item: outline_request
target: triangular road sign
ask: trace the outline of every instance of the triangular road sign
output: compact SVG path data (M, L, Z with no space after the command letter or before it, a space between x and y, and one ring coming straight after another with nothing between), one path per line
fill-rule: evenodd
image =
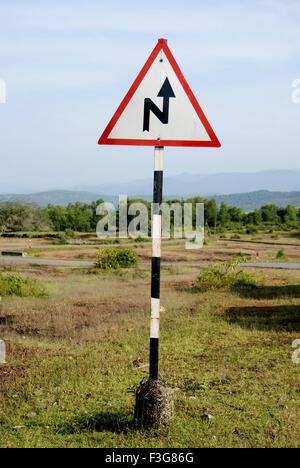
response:
M98 144L129 145L167 146L183 146L216 147L221 146L216 136L179 68L169 48L165 39L159 39L158 43L103 133Z

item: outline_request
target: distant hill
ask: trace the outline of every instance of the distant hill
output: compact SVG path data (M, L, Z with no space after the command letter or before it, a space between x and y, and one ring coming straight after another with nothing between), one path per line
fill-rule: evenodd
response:
M262 206L266 204L273 204L280 207L285 207L290 204L300 209L300 191L290 192L273 192L265 190L251 192L225 195L221 195L210 197L215 199L219 206L223 200L227 205L232 206L236 206L241 208L245 211L251 211Z
M66 206L70 203L74 203L78 201L85 203L90 203L97 200L97 199L101 198L105 201L113 201L118 197L114 197L105 195L102 196L98 194L88 192L80 191L55 190L49 191L29 194L6 194L0 195L0 201L6 201L25 200L38 205L45 208L49 204Z
M206 175L185 173L175 176L164 176L164 195L169 196L172 194L182 197L204 194L206 195L244 193L265 190L273 192L279 192L300 191L300 170L269 170L252 173L223 173ZM111 195L126 194L130 196L138 194L151 195L153 190L152 185L152 177L142 180L135 180L123 183L103 184L96 186L80 186L72 187L72 190L83 190L87 192L100 193L106 195Z
M275 192L263 190L253 192L219 195L208 195L200 192L192 194L210 198L214 198L219 206L223 200L227 205L240 207L245 211L251 211L266 204L274 204L281 207L291 204L300 209L300 191L288 192ZM74 203L78 201L85 203L90 203L99 199L106 201L110 201L116 204L118 203L118 196L106 195L82 191L70 191L59 190L29 194L18 194L0 195L0 201L26 200L37 204L42 207L49 205L47 204L66 206L70 203ZM167 196L166 194L165 199L177 198L180 199L184 197L182 193L175 193ZM144 194L137 194L134 198L143 198L148 200L152 200L152 195Z

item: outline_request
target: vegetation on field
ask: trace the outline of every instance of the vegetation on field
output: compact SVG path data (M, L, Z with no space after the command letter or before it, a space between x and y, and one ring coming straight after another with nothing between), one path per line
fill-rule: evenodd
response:
M0 296L11 296L13 295L23 297L41 297L46 295L46 291L44 287L38 280L31 278L27 278L17 273L6 273L4 274L0 272Z
M27 231L43 231L52 230L65 233L65 238L75 238L75 232L95 232L97 224L101 218L96 212L98 205L104 201L100 199L89 204L79 202L71 203L66 207L49 205L45 208L39 208L32 204L23 202L0 202L0 231L4 232ZM257 233L259 229L265 229L269 231L275 229L300 229L300 209L288 204L284 209L273 204L265 205L260 208L248 213L235 206L228 206L223 201L219 207L214 199L206 199L199 197L194 197L183 200L169 200L165 202L171 206L174 203L179 203L182 207L185 202L193 204L193 217L192 221L194 226L196 221L196 203L204 203L204 207L206 227L222 235L228 230L237 230L241 232L252 235ZM148 209L149 232L151 228L151 202L141 199L128 199L128 208L135 202L143 202ZM171 232L174 224L174 216L171 211ZM128 215L128 224L132 221L134 215ZM119 213L116 213L117 227Z
M240 263L249 261L248 257L239 256L234 261L222 262L223 263L218 262L203 270L199 276L198 275L196 286L193 288L198 291L203 292L213 290L217 290L224 289L222 290L239 288L254 285L255 281L253 275L247 272L240 270L237 271L237 268Z
M285 253L283 249L281 249L277 252L276 257L278 259L285 259L286 257Z
M122 268L127 267L131 267L137 265L138 258L135 252L130 249L121 247L119 248L102 248L97 252L96 257L96 267L100 269L107 270Z

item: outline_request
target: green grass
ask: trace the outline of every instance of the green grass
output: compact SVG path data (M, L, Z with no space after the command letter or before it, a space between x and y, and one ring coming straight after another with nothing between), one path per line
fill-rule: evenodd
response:
M0 447L176 447L299 447L299 369L291 360L293 339L299 338L299 274L292 272L280 277L278 272L268 272L271 276L264 279L266 289L285 281L276 297L265 290L249 291L247 297L242 293L218 290L195 295L181 288L179 283L191 280L196 273L187 272L180 275L162 275L162 304L167 310L161 314L160 367L161 377L175 389L175 417L170 429L161 432L135 430L131 424L134 408L134 397L130 391L147 375L149 331L149 280L142 277L126 278L111 274L102 277L76 274L60 278L45 278L52 288L57 290L56 297L47 300L49 309L42 315L40 299L30 299L28 304L13 298L3 306L2 316L14 314L28 325L30 311L35 310L34 332L27 331L23 339L11 323L0 329L0 336L8 342L8 365L16 370L21 366L23 374L15 380L0 384ZM140 356L146 367L136 368L132 362ZM202 421L201 416L208 413L215 418L209 422ZM65 319L66 327L55 321ZM262 281L261 273L257 272L257 281ZM48 326L44 318L51 313ZM122 287L122 299L117 295ZM82 323L78 318L82 310ZM291 288L287 294L284 287Z

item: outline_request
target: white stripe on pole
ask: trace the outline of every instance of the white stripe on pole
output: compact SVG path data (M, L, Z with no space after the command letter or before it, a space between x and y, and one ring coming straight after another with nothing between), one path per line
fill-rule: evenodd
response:
M153 215L152 232L152 257L161 257L161 235L162 223L162 219L161 215L155 214Z
M159 318L160 314L160 299L155 298L151 298L151 318L155 319Z
M152 256L160 258L161 256L161 243L160 239L153 239L152 248Z
M151 319L150 326L150 338L159 338L159 319Z
M150 334L150 338L159 338L159 326L160 306L160 299L152 298L151 299L151 313Z
M162 227L161 219L161 215L159 214L154 214L153 217L153 226L152 239L155 240L161 241L161 225ZM154 254L153 256L155 256Z
M155 147L154 167L154 171L163 171L164 161L164 147Z

